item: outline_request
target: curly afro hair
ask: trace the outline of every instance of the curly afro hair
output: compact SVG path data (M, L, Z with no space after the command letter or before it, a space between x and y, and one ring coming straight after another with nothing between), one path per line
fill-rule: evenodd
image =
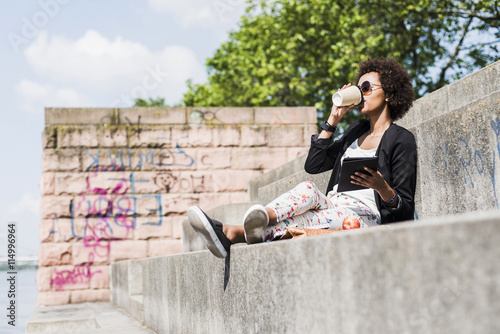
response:
M414 97L414 93L410 77L407 71L393 59L376 58L361 62L359 68L357 76L357 83L364 74L371 72L378 72L383 91L389 99L388 103L391 120L394 121L403 117L413 104Z

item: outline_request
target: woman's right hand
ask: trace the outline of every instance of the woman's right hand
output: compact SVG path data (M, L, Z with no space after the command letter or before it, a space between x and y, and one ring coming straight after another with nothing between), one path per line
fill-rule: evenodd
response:
M331 113L328 120L328 123L333 126L337 127L341 119L348 111L354 107L354 104L353 104L349 106L338 107L334 105L332 106ZM349 84L345 85L340 89L338 91L345 89L351 86L350 82Z

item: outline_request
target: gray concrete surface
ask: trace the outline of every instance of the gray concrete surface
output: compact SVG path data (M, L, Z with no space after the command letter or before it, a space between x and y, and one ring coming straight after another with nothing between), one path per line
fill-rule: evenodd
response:
M208 216L224 223L224 224L237 225L242 225L242 221L244 214L254 203L229 203L217 207L211 210L206 211ZM187 219L182 222L182 246L183 252L187 252L198 251L207 249L206 245L190 225Z
M485 210L499 207L500 188L497 181L500 177L499 163L500 153L500 90L468 105L454 110L450 113L433 118L409 129L416 135L418 148L418 185L420 193L416 210L419 217L425 217Z
M38 307L28 320L26 327L26 333L109 333L123 334L142 333L155 333L153 331L135 321L131 316L119 308L110 303L85 303L81 304L73 304L58 306L42 307Z
M110 278L111 302L125 310L137 321L142 324L144 323L143 301L142 292L143 285L142 282L142 262L135 260L125 260L123 261L113 262L110 267Z
M259 188L261 188L277 181L278 180L288 177L297 173L304 170L304 165L307 155L303 155L279 167L261 175L249 181L249 188L250 200L257 203L264 204L259 197Z
M213 256L207 251L144 259L143 270L145 323L159 333L418 333L500 333L500 268L497 261L500 256L500 212L496 211L435 218L366 229L333 233L328 235L232 248L231 261L231 276L227 290L223 290L224 261Z
M300 183L306 181L313 181L317 186L319 190L325 193L327 188L329 179L332 171L328 171L320 174L308 174L303 170L290 176L279 179L275 182L266 185L258 189L259 202L260 202L264 205L266 205L273 200L282 194L289 190L293 188Z
M493 64L475 72L453 83L431 93L426 95L415 102L411 110L400 120L395 122L404 127L409 128L431 119L437 117L475 102L488 96L496 92L500 91L500 60Z

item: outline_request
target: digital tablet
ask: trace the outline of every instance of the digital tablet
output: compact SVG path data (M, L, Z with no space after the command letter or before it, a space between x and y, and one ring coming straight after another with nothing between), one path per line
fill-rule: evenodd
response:
M364 169L366 167L370 168L376 171L378 163L378 157L362 157L358 158L344 158L341 169L337 192L343 192L356 190L367 189L365 186L358 185L351 183L351 176L356 172L362 172L367 173Z

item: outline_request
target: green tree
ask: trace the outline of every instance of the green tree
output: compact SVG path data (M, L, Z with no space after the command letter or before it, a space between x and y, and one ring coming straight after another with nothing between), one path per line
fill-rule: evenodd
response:
M239 30L230 33L228 40L222 44L211 58L207 59L208 84L194 84L188 80L188 91L184 96L184 105L189 106L285 106L314 105L326 117L332 104L331 95L342 85L355 79L357 65L360 61L379 56L394 58L406 67L415 82L417 97L443 86L461 76L495 61L499 58L500 20L499 0L451 1L414 0L410 1L365 0L345 1L341 0L249 0L246 14L242 17ZM345 123L351 123L358 115L354 111L345 119ZM484 43L484 36L490 39Z
M166 106L165 104L165 100L164 98L160 98L152 99L154 98L149 98L149 101L143 99L137 98L133 107L161 107Z

